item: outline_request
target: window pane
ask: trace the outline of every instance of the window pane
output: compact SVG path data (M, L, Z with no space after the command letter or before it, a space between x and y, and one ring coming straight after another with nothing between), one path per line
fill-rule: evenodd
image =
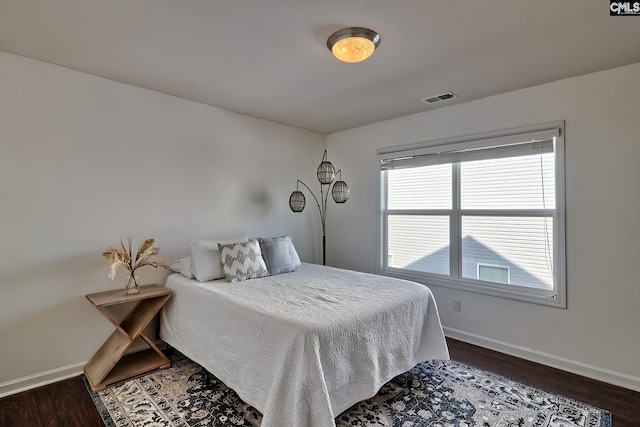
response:
M395 169L387 171L387 199L388 209L450 209L452 205L452 191L451 164L445 164L403 169Z
M399 268L417 271L447 275L450 275L449 252L449 216L388 215L388 234L387 238L388 250L388 267Z
M555 209L555 186L554 153L546 154L474 161L461 163L461 209Z
M509 268L510 281L512 285L549 289L553 289L553 218L537 217L490 217L462 216L462 277L477 279L477 264L485 264Z

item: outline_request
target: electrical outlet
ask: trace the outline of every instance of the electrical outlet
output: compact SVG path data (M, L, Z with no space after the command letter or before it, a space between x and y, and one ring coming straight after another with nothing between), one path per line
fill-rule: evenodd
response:
M454 312L460 312L461 310L461 301L456 299L454 299L452 308Z

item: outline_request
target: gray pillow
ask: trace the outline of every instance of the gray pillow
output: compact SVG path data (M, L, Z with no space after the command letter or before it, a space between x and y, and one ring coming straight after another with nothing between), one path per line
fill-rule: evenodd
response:
M264 260L270 275L275 275L295 271L301 264L298 254L294 247L290 236L286 236L267 238L258 238Z

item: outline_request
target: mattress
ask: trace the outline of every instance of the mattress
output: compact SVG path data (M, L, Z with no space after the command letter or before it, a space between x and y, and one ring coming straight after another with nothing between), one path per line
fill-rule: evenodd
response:
M232 283L223 280L201 283L174 273L167 278L166 287L173 291L173 296L162 310L160 334L162 339L202 366L237 392L240 397L263 414L262 427L313 427L335 426L334 418L354 404L371 397L389 380L420 362L432 359L448 359L449 355L433 295L426 286L399 279L304 263L296 272Z

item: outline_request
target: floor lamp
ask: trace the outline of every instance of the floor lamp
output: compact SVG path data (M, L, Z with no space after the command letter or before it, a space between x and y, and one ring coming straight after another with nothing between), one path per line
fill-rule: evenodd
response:
M346 202L349 196L349 188L346 182L341 180L341 169L336 172L332 163L327 160L327 150L325 150L322 160L317 170L317 177L320 184L320 200L302 180L297 180L295 192L294 190L289 199L289 203L290 209L294 212L302 212L306 204L306 200L303 192L299 190L299 184L303 185L313 197L318 207L321 219L322 227L322 255L323 265L326 265L326 237L325 232L327 200L330 192L335 203L341 204ZM335 180L336 176L340 176L338 180Z

